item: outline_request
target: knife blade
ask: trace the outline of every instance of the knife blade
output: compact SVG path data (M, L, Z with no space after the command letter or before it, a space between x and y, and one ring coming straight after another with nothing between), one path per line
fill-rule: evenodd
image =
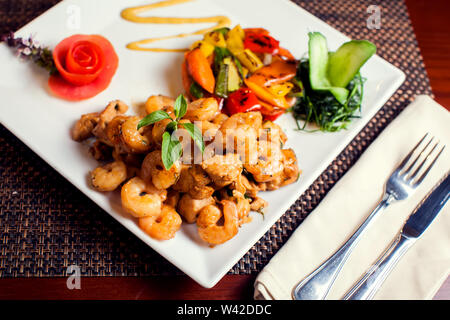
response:
M445 178L441 180L416 208L405 223L400 234L392 244L378 260L344 296L343 300L356 300L371 299L382 285L384 281L400 259L406 252L418 239L429 226L445 205L450 196L450 176L448 173Z
M405 224L402 231L403 234L409 237L416 238L420 237L427 228L438 214L449 198L450 196L450 175L447 176L431 193L416 209L409 218Z

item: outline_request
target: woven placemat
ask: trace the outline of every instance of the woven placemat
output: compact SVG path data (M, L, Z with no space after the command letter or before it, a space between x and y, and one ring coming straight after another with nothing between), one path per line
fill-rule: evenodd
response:
M83 276L138 276L172 274L181 274L179 270L142 242L81 193L2 126L0 127L0 277L65 276L67 266L74 264L79 266ZM357 160L362 153L378 135L417 94L432 94L423 62L408 15L406 6L402 0L382 1L365 0L353 1L340 0L322 1L293 1L350 37L370 40L378 46L378 54L405 72L407 80L396 93L347 147L329 166L313 184L230 271L231 275L258 273L285 242L296 228L323 198L330 189ZM58 0L0 0L0 33L16 30L58 2ZM367 8L371 5L378 5L381 10L381 28L369 30L366 23L368 17Z

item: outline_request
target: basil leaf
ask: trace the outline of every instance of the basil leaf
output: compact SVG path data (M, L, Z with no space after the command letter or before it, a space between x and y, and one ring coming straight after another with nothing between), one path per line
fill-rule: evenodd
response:
M176 130L177 130L178 123L177 121L173 121L169 123L168 123L165 129L165 131L169 132L171 134Z
M157 122L166 119L171 119L171 118L168 113L162 110L158 110L156 111L155 111L145 117L138 123L137 130L138 130L143 127Z
M184 96L182 94L178 96L174 104L174 108L175 114L177 120L181 119L186 113L187 109L187 102Z
M205 148L205 146L202 134L199 128L192 123L180 123L189 133L192 138L197 145L203 153Z
M162 161L166 170L169 170L176 161L181 157L182 151L182 146L179 140L175 139L172 139L172 137L170 133L166 132L165 131L163 135L161 155Z

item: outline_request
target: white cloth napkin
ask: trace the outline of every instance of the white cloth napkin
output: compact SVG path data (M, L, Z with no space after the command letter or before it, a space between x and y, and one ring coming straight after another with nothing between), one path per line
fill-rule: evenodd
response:
M369 147L355 164L336 184L318 206L300 225L287 242L271 260L258 276L255 283L254 299L291 299L294 286L330 256L348 239L381 199L385 182L398 164L428 131L447 146L434 166L413 196L406 200L393 203L374 221L350 256L329 293L327 299L340 299L378 258L395 238L410 214L431 189L450 170L450 113L428 96L418 96L379 136ZM448 202L441 212L421 237L406 253L391 273L373 299L431 299L450 273L450 206Z

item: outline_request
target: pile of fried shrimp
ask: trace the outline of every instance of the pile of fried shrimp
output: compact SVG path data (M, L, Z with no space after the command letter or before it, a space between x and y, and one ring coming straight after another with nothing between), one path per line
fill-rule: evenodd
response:
M224 243L236 235L241 225L251 221L250 211L262 212L269 203L257 196L259 191L274 190L297 181L300 174L295 153L292 149L283 149L287 137L278 125L270 121L264 121L260 112L237 113L231 116L222 113L216 98L204 98L189 102L186 114L179 122L192 122L201 129L206 148L204 152L195 152L198 147L187 134L181 140L183 156L167 170L163 164L161 152L162 136L170 119L165 119L137 130L138 123L144 116L158 110L164 110L174 119L174 99L159 94L147 98L142 116L126 115L129 106L119 100L111 101L103 111L85 114L76 122L72 130L72 138L79 142L86 140L92 155L101 164L90 173L90 182L93 188L102 192L120 190L121 202L124 210L137 219L141 229L151 237L160 240L172 239L183 223L196 223L199 237L208 244L212 246Z

